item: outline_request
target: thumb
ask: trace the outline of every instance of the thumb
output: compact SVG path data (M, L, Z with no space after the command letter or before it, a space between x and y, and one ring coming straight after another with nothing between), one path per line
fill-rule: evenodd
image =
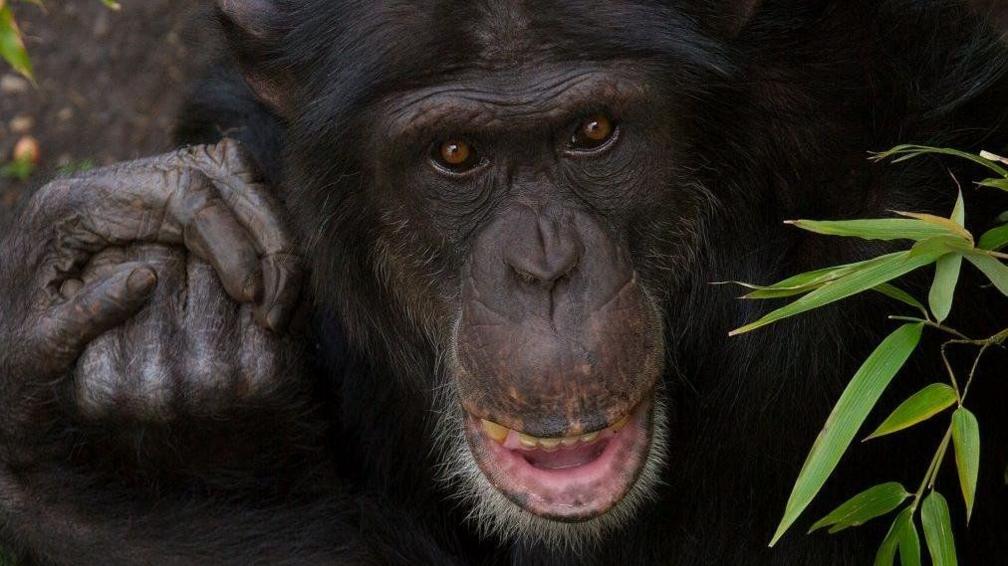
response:
M86 346L92 341L108 330L123 323L143 307L157 284L157 275L151 267L134 263L122 265L117 271L106 277L90 283L65 302L54 306L39 320L33 354L37 356L43 372L52 375L63 373L70 369Z

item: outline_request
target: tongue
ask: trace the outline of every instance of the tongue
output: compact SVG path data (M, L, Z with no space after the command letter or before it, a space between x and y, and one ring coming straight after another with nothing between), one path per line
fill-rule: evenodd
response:
M532 466L540 469L555 470L579 467L587 464L597 459L602 454L609 440L601 440L590 444L579 444L572 447L561 447L551 451L540 449L517 449L513 451L519 454Z

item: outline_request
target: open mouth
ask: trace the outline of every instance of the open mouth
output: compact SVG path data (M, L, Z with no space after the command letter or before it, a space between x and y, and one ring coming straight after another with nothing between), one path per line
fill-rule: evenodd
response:
M652 401L649 397L630 412L603 429L578 436L546 438L534 437L466 413L466 435L472 452L480 468L493 485L509 499L531 513L551 519L570 522L587 520L605 513L623 498L634 484L647 459L652 433Z

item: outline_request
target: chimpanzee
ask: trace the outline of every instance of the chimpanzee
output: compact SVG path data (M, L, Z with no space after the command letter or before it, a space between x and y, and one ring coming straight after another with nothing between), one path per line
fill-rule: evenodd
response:
M839 392L900 309L881 295L860 298L735 339L727 334L769 306L736 300L724 280L769 282L800 271L869 257L888 246L809 235L784 225L784 219L876 217L895 209L948 214L956 191L945 162L871 164L866 153L908 141L998 151L1008 147L1008 52L993 21L964 0L742 0L474 1L219 0L213 9L228 59L202 79L181 114L178 151L51 182L39 191L6 232L0 251L0 504L4 544L27 564L867 564L889 524L882 519L834 536L792 532L772 550L766 546L802 460ZM1008 457L1004 355L995 351L978 374L975 387L984 462L974 518L954 517L962 562L992 565L1008 553L1004 474ZM925 428L853 448L804 521L875 482L918 482L942 433ZM995 290L963 282L952 325L979 334L1005 322L1008 306ZM964 183L971 229L983 230L1008 203ZM934 360L922 354L902 372L883 405L936 379ZM924 272L904 286L919 295L929 279ZM956 490L951 470L938 481L951 498ZM977 171L952 169L965 182Z

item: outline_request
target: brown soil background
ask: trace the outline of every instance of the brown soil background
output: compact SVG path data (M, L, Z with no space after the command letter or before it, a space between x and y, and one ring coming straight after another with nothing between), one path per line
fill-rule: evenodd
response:
M42 154L38 169L26 183L0 177L0 224L28 191L65 168L105 164L169 150L175 114L188 84L212 54L206 52L206 25L195 12L202 3L198 0L121 0L121 11L110 11L98 0L47 0L45 10L15 1L14 9L33 61L38 85L37 89L13 73L5 62L0 61L0 164L9 161L15 143L25 134L37 139Z

